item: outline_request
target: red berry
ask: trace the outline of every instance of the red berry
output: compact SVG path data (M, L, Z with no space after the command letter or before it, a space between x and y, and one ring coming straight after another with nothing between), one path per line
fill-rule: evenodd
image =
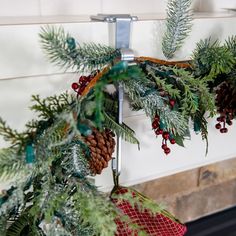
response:
M220 131L222 133L227 133L228 131L228 129L226 128L221 128Z
M225 118L224 116L220 116L222 117L218 117L217 120L219 122L223 122Z
M166 144L162 144L161 148L165 150L167 147L167 145Z
M71 87L72 87L73 90L77 90L79 87L78 83L72 83Z
M230 126L233 124L231 120L228 120L226 123Z
M163 132L162 136L165 140L169 139L169 132Z
M218 122L215 126L216 129L221 129L221 124L219 123Z
M167 155L171 152L170 148L166 147L168 148L164 149L164 153Z
M157 129L159 126L158 122L155 120L154 120L152 124L152 128L155 129Z
M157 114L154 118L155 121L159 122L160 120L160 118Z
M85 76L81 76L79 79L79 83L82 84L86 82L87 81L87 77Z
M177 143L176 142L175 139L171 138L173 139L170 139L170 143L173 144Z
M162 134L163 131L161 129L157 129L155 132L157 136L158 135Z
M174 107L175 103L175 100L174 99L170 99L169 102L170 106L173 107Z
M160 133L158 134L163 134L163 130L161 129L156 130Z

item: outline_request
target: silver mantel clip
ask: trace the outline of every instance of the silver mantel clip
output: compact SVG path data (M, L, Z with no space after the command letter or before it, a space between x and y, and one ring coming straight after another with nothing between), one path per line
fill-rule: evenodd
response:
M124 14L112 15L99 14L95 16L91 16L92 20L108 22L109 23L115 23L116 26L115 31L115 48L120 49L121 55L121 60L126 61L133 61L134 59L134 55L133 50L129 49L130 37L130 30L131 22L136 20L139 19L135 16L132 16L128 14ZM117 153L116 157L112 161L112 168L114 177L114 181L118 186L118 180L121 170L121 137L117 137ZM119 124L122 124L123 120L123 102L124 90L122 84L118 84L117 88L118 92L118 120Z

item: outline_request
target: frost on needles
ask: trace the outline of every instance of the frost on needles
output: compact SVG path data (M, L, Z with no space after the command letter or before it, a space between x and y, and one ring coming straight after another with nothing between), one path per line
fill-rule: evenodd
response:
M166 58L171 59L174 55L177 50L181 47L185 39L188 35L191 29L192 14L190 10L190 6L192 2L192 0L170 0L168 1L167 10L166 30L163 37L162 44L162 50Z

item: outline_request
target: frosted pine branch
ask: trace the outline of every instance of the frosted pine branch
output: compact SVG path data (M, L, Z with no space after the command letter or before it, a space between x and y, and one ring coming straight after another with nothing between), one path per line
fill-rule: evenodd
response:
M41 43L42 47L48 56L49 60L63 68L67 69L71 68L77 71L99 69L104 66L111 63L114 59L120 55L120 51L108 46L92 43L84 44L80 44L76 42L74 38L73 38L61 28L51 27L44 27L39 35L41 39Z
M192 23L191 25L192 19L192 14L190 10L190 7L192 0L170 0L168 1L167 10L167 14L166 31L163 37L162 44L162 50L165 56L169 59L173 57L175 52L182 46L183 42L188 35L191 29Z

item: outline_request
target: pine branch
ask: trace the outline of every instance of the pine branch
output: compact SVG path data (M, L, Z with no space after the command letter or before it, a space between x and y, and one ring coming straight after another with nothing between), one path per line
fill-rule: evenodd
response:
M0 179L4 180L11 179L22 174L26 171L25 165L25 161L24 157L17 154L15 150L9 148L7 149L0 149Z
M89 224L93 227L94 231L94 235L108 236L113 235L115 234L117 226L116 225L115 221L114 221L118 214L116 210L112 204L108 201L104 201L104 200L101 196L92 194L90 193L83 192L78 186L77 191L73 196L73 199L75 203L74 205L76 209L80 212L81 218L85 226Z
M91 43L87 44L80 45L75 43L75 41L69 34L64 32L63 28L44 27L39 35L41 39L42 48L44 49L50 60L52 62L66 69L72 68L77 70L75 71L82 71L87 69L91 70L100 68L104 66L113 62L116 57L119 57L120 53L119 51L107 46L98 44Z
M104 122L104 126L110 129L123 139L128 142L139 145L139 142L135 136L135 134L133 130L128 127L128 126L123 123L122 125L118 124L115 120L115 118L110 115L109 115L106 113L104 113L105 118Z
M81 146L81 144L77 142L74 142L70 144L69 143L69 147L68 144L66 148L62 153L63 158L60 166L63 168L68 172L68 176L70 174L75 174L75 175L80 177L84 177L88 175L91 175L91 171L89 170L89 166L88 161L85 157L84 151L85 151Z
M170 109L165 103L163 97L161 97L156 89L151 89L145 86L143 80L139 81L138 82L138 78L134 79L135 80L130 79L130 80L123 81L124 87L130 99L135 102L135 104L142 108L145 111L146 115L152 119L157 113L165 124L167 130L174 134L178 134L182 136L185 135L187 128L187 122L185 118L178 112Z
M236 35L230 37L226 40L225 45L225 46L234 56L236 59Z
M232 52L225 47L220 45L218 41L211 42L211 41L210 37L209 39L202 40L198 43L196 48L193 53L193 62L196 76L205 76L205 81L213 81L218 75L222 73L226 73L227 74L231 72L236 62L236 60Z
M192 25L192 15L190 11L191 0L170 0L168 1L167 10L167 19L166 26L167 28L162 41L162 50L165 56L169 59L173 57L175 52L182 46L184 40L185 40L189 33L191 29Z
M28 225L29 227L30 220L31 222L30 216L26 213L24 213L20 215L19 218L16 219L7 230L6 236L18 236L23 234L24 233L23 231Z

